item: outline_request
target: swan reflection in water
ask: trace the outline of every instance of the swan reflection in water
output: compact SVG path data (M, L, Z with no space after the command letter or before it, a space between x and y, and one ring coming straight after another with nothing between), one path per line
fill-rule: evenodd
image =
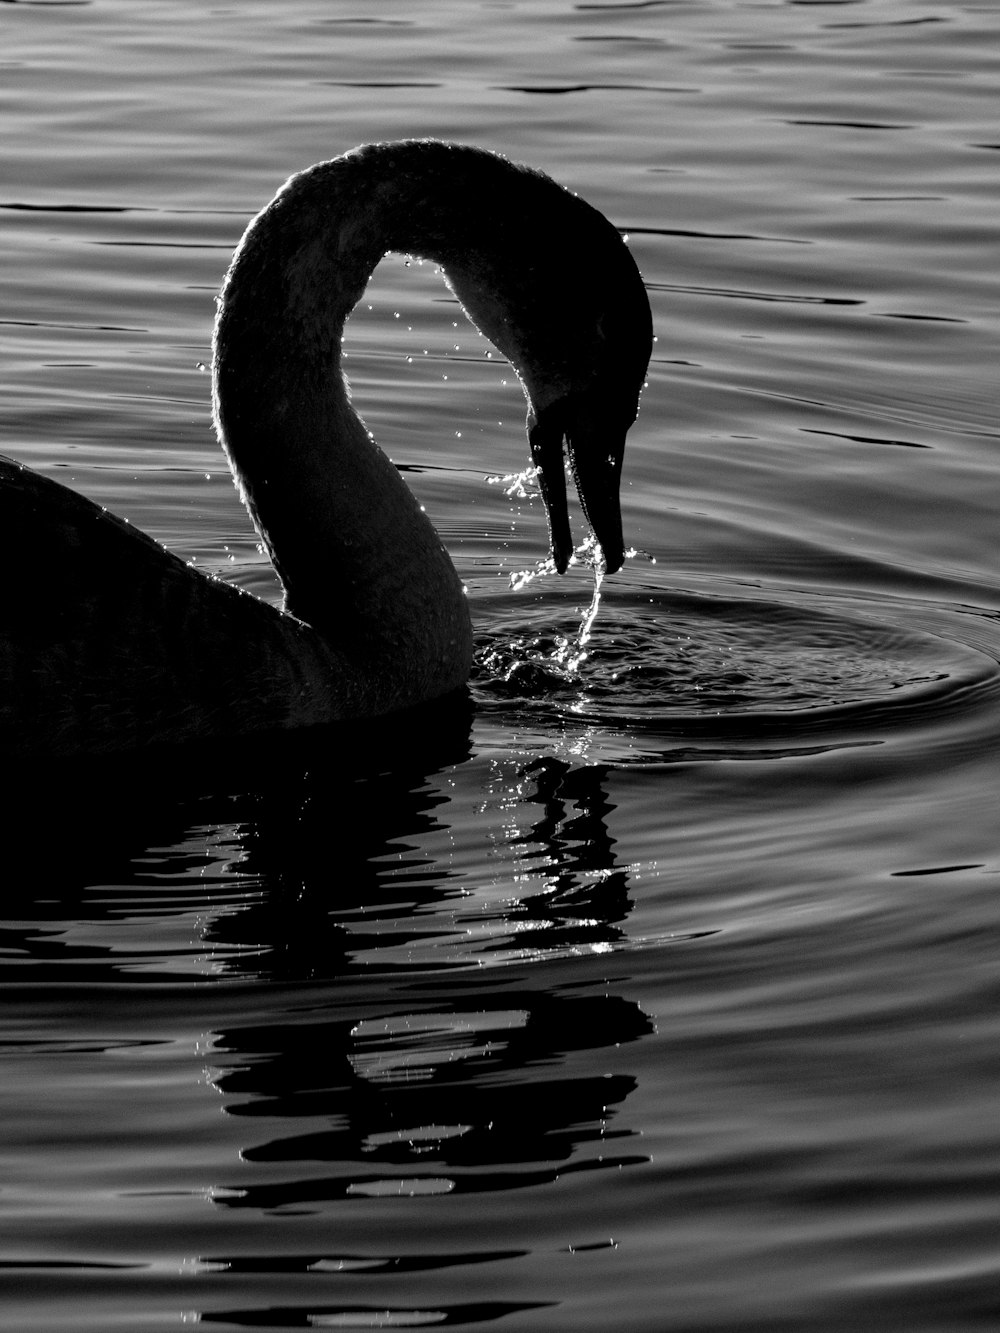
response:
M0 746L10 754L92 755L377 717L445 696L465 684L471 666L472 634L464 589L435 529L351 405L340 362L343 327L380 258L391 249L437 262L470 319L515 366L528 400L528 437L548 516L553 563L562 572L572 552L565 488L563 443L608 572L624 559L618 491L625 436L634 419L651 349L651 314L641 278L622 237L602 214L546 176L479 149L427 140L364 146L293 176L248 227L223 284L214 334L213 395L216 428L241 492L284 588L283 611L193 569L119 518L12 461L0 462L0 525L8 568L21 574L8 596L0 648Z
M624 1106L638 1082L625 1048L653 1032L650 1017L609 978L605 965L587 966L621 941L623 921L631 909L627 868L618 863L607 821L610 805L606 769L543 759L493 773L508 792L487 815L486 828L503 837L516 799L520 827L482 876L450 871L426 850L449 836L463 865L463 841L482 837L482 818L448 827L439 795L442 772L402 787L392 773L377 776L364 804L376 813L374 829L347 848L330 846L331 810L342 817L342 790L309 780L294 805L279 793L244 829L237 879L255 887L242 911L217 913L205 937L230 977L262 975L290 986L284 1002L244 1019L237 1004L205 1044L210 1081L223 1095L223 1109L240 1122L240 1160L212 1194L220 1208L338 1213L344 1201L365 1196L517 1192L583 1172L617 1170L647 1161ZM559 986L536 963L557 957L563 961ZM379 1253L376 1219L363 1245ZM303 976L315 981L306 992L295 988ZM343 985L315 984L336 975ZM294 877L287 849L295 844Z

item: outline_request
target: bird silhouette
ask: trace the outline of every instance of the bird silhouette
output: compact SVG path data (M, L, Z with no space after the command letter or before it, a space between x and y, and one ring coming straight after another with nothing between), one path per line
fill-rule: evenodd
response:
M601 213L545 175L478 148L425 139L367 145L293 175L249 225L235 253L219 297L213 348L213 409L218 438L285 592L282 610L192 567L112 513L12 460L0 459L0 542L9 585L0 619L0 752L39 756L105 754L380 716L444 696L468 680L473 641L465 591L437 532L350 402L341 364L343 327L377 263L388 250L434 260L473 323L514 364L528 400L528 437L548 516L552 558L561 572L572 554L565 486L564 442L585 513L612 572L624 558L618 491L625 436L635 417L651 349L650 308L639 272L619 233Z

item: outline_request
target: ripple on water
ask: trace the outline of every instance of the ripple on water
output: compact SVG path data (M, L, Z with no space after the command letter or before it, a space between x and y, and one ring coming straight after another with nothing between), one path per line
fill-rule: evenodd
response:
M860 728L869 733L930 723L1000 693L1000 673L994 656L961 640L909 626L895 603L862 611L807 607L783 602L658 591L610 597L603 604L578 670L566 670L566 645L578 633L581 610L575 606L554 615L551 595L533 606L511 597L495 606L491 631L481 639L473 686L482 708L500 701L532 715L560 713L595 723L683 737L704 743L753 741L799 734L812 745L821 731L836 743L857 740Z

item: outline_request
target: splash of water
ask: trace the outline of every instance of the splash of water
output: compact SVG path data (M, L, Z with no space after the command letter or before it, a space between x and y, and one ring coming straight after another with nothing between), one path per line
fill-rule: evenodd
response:
M553 650L547 655L546 663L565 679L577 677L588 655L587 648L600 607L602 583L607 569L603 554L595 536L591 533L573 553L569 561L570 566L583 564L594 570L594 589L590 604L582 614L579 628L573 636L557 637ZM539 479L540 469L536 466L530 466L519 472L485 477L487 484L503 486L507 498L531 501L540 494ZM530 569L516 571L510 575L509 584L513 592L521 591L537 579L546 578L558 572L550 555ZM656 563L652 556L633 548L625 552L626 559L642 557Z
M590 605L583 613L579 628L573 637L558 638L552 656L553 662L568 676L577 676L583 663L588 656L587 647L599 609L601 598L601 587L606 569L603 554L592 533L574 553L572 560L589 564L594 570L594 589Z
M538 578L544 578L556 573L556 568L553 560L549 557L535 565L534 569L515 572L510 575L509 586L514 591L520 591Z
M594 590L590 604L582 614L579 628L573 636L559 636L548 658L548 664L564 677L576 677L587 656L587 648L600 605L602 584L606 568L602 551L594 535L590 534L574 551L569 562L570 566L582 564L591 567L594 572ZM553 560L549 557L529 570L518 571L510 576L510 586L513 591L520 591L536 579L548 577L557 572Z
M484 479L488 485L504 485L504 493L508 498L523 499L531 499L541 494L537 479L540 473L540 467L531 465L521 472L503 475L489 475Z

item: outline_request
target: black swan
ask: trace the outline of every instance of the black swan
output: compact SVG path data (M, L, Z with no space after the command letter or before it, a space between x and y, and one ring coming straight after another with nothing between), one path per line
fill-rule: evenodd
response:
M553 561L562 572L572 552L565 492L564 439L582 503L612 573L624 558L618 491L625 436L634 419L651 349L651 317L643 283L625 243L603 215L541 173L472 147L417 140L368 145L294 175L248 227L236 251L220 295L214 335L213 396L216 429L240 490L285 589L282 611L214 577L205 576L100 506L10 460L0 460L0 540L8 584L0 636L0 751L10 756L94 755L380 716L460 689L471 670L472 634L464 590L435 529L351 405L340 365L343 327L381 256L392 250L436 261L470 319L514 365L528 399L528 436L548 515Z

